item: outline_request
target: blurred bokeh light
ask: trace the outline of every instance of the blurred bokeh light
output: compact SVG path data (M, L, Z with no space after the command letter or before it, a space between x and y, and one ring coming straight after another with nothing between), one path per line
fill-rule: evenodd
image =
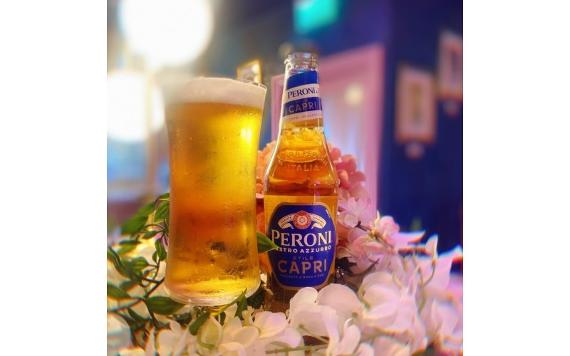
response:
M158 131L164 125L164 105L161 91L151 81L152 79L143 74L132 71L115 71L108 74L108 134L109 138L121 141L143 141L151 134Z
M128 44L133 51L142 55L149 66L156 68L165 65L179 65L194 59L203 51L211 38L213 27L213 11L211 2L207 0L122 0L119 4L119 16L120 26L126 37Z

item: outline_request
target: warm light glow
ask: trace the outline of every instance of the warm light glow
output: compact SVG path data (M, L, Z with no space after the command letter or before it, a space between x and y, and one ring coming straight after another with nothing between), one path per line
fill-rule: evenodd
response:
M356 83L352 83L347 87L345 91L344 98L347 104L351 105L349 106L357 107L361 105L363 101L364 95L364 91L361 84Z
M251 143L252 138L253 134L251 128L242 128L240 132L240 135L243 140L249 143Z
M148 136L150 132L155 132L162 127L164 120L164 105L162 96L158 88L152 84L146 76L135 72L127 71L111 72L108 77L108 136L111 138L124 141L142 141ZM150 128L147 124L147 112L148 112L150 123ZM147 96L151 100L147 103Z
M193 60L201 54L211 38L213 27L213 11L210 1L204 0L121 0L119 11L119 20L123 31L126 36L128 44L133 51L144 56L148 64L155 68L165 65L178 65Z

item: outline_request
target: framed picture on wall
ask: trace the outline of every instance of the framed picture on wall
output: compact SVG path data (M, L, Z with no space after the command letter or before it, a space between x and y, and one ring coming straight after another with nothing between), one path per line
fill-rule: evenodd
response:
M429 144L435 142L436 130L436 116L434 78L433 74L427 71L404 65L399 68L397 76L396 101L396 120L395 129L396 141L400 143L407 143L409 142Z
M340 148L342 154L351 154L358 158L358 169L366 174L365 188L369 191L372 207L377 206L380 171L380 164L384 105L383 98L383 93L385 73L384 48L378 45L373 45L344 52L319 59L320 92L323 104L325 134L329 142ZM283 89L283 74L272 78L271 88L272 110L271 121L272 139L276 138L278 133L281 105L281 97Z
M462 36L449 31L445 31L440 35L439 46L438 71L438 93L441 98L448 99L462 100L463 95L462 91L463 67Z

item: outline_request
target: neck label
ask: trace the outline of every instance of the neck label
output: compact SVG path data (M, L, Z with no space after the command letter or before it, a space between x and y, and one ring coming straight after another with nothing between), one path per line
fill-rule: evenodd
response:
M287 79L286 85L283 93L282 102L282 119L287 121L298 120L302 120L322 117L322 109L318 79L318 75L316 71L310 71L293 75Z

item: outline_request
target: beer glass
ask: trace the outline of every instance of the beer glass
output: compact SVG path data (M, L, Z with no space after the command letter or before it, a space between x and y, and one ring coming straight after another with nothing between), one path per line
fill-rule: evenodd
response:
M259 287L259 271L256 234L255 170L260 129L266 88L259 84L221 78L198 78L190 81L167 108L166 117L169 141L170 169L170 205L169 238L165 285L170 296L177 301L199 305L221 305L230 302L245 291L248 297Z

